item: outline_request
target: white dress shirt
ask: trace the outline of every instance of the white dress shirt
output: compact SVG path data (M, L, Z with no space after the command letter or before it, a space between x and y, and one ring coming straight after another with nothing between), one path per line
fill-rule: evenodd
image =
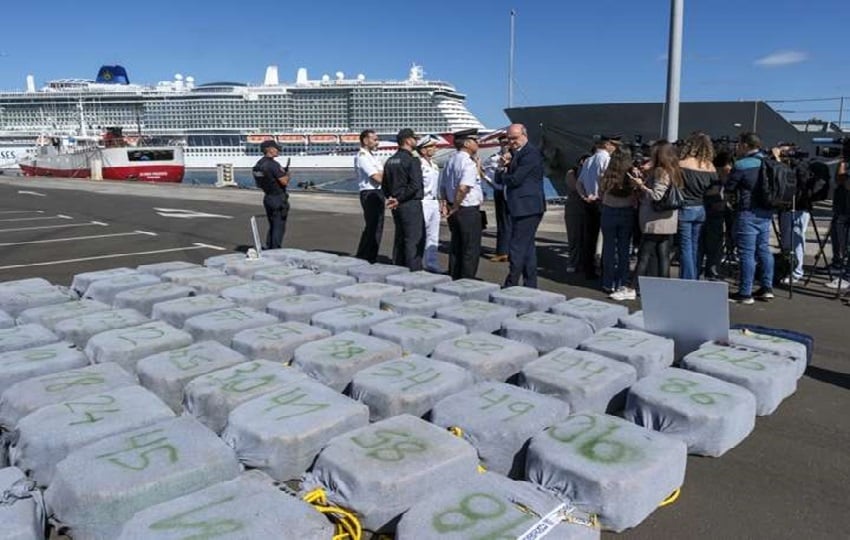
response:
M449 204L454 204L457 189L461 185L469 186L470 190L463 199L460 206L479 206L483 200L483 194L477 166L468 153L458 150L450 159L446 165L440 177L440 184L443 195Z
M359 191L378 189L382 186L376 182L371 178L374 174L383 172L383 166L379 158L365 148L361 147L357 155L355 156L354 165L355 172L358 183Z
M586 196L598 195L599 182L608 166L610 161L610 155L605 149L600 149L592 156L585 161L579 174L578 181L582 186Z

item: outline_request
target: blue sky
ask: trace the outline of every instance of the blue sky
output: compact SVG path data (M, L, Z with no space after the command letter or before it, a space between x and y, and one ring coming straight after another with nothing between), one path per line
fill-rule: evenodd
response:
M468 106L489 128L506 124L509 9L517 9L514 102L515 106L616 101L631 102L664 100L669 6L668 0L468 0L464 2L387 2L383 1L243 2L216 0L149 0L133 3L96 0L49 0L43 3L7 2L4 6L4 38L0 43L0 89L24 88L26 74L35 74L38 87L49 79L68 77L93 78L102 63L122 63L134 82L154 83L180 73L194 76L199 83L221 80L261 82L266 64L278 64L282 80L294 80L296 68L306 66L312 79L341 70L348 75L363 73L370 79L404 79L412 62L423 64L427 77L449 81L468 96ZM849 96L850 0L685 0L685 36L682 99L687 100L787 99ZM782 108L799 116L837 118L837 102L785 104ZM844 115L850 118L850 98Z

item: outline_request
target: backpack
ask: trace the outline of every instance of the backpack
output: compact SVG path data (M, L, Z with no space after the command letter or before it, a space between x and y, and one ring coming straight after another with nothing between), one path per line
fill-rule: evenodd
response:
M797 176L793 169L782 162L767 158L762 158L755 193L758 197L759 206L766 209L779 209L791 207L797 191L796 184Z

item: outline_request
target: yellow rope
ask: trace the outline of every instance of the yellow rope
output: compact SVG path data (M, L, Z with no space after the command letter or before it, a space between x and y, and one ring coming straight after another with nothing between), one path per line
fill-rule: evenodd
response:
M336 526L336 533L333 537L333 540L361 540L362 534L362 527L358 519L355 514L340 507L334 506L328 503L325 491L321 488L317 488L304 495L303 500L311 505L318 511L329 516Z
M681 488L678 488L659 504L659 507L667 506L674 503L679 497L681 492Z
M462 438L463 436L463 431L460 427L456 426L452 426L448 428L448 430L451 434L457 437Z

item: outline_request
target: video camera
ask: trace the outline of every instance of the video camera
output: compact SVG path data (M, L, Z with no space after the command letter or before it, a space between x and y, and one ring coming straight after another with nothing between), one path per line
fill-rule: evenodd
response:
M850 159L850 135L843 137L832 138L824 137L817 137L812 139L812 143L816 145L816 154L820 157L828 159L835 159L839 158Z

